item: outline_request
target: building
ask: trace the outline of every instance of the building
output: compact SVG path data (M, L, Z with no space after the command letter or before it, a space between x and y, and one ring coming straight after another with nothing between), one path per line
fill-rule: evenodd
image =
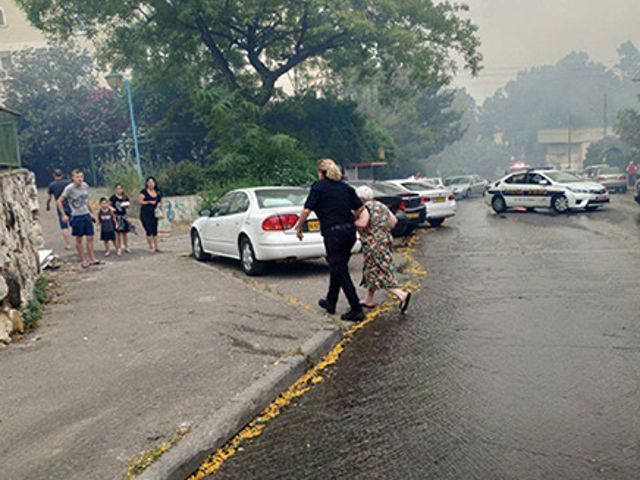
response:
M587 151L590 145L595 142L602 140L605 137L603 128L587 128L585 129L562 129L540 130L538 133L538 143L542 145L546 146L546 163L551 166L563 169L573 170L577 171L583 169ZM605 136L615 136L613 129L608 128Z
M36 48L45 47L47 43L45 36L37 29L30 24L24 12L11 0L0 0L0 78L2 75L2 71L7 69L11 64L11 54L15 51L27 48Z

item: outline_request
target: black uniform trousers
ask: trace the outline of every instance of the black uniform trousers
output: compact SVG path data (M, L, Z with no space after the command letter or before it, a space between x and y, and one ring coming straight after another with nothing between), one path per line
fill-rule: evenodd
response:
M356 241L356 230L354 224L347 224L334 227L330 227L327 231L323 233L323 237L330 271L330 281L329 290L326 298L328 305L335 306L337 303L340 290L342 289L353 311L361 311L362 307L349 273L348 265L351 255L351 251Z

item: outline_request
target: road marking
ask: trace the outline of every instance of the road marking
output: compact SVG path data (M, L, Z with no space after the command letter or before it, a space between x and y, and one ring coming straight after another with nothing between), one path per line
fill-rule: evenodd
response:
M356 333L371 323L380 315L389 311L401 302L398 300L387 300L367 315L363 321L351 327L340 342L318 363L314 366L279 396L234 437L226 444L211 455L188 480L200 480L218 471L225 461L237 453L246 441L260 436L268 426L269 422L279 415L297 398L302 396L324 380L323 372L338 361L345 348L353 339ZM395 250L400 253L407 263L406 273L410 275L410 279L400 287L414 293L418 292L421 288L420 278L428 274L416 258L415 252L421 238L414 234L404 245ZM311 308L298 299L284 296L286 300L305 309ZM260 289L259 282L251 281L254 286Z

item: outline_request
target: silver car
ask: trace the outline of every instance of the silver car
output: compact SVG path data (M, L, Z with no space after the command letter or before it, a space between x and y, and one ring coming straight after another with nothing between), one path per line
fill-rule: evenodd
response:
M469 198L475 195L480 196L484 195L485 188L489 182L478 175L465 175L463 176L454 176L445 178L444 183L447 188L455 195L457 199L464 198Z
M618 191L616 192L627 193L628 176L618 167L616 167L605 164L595 165L585 168L584 174L591 180L599 183L604 186L611 192Z

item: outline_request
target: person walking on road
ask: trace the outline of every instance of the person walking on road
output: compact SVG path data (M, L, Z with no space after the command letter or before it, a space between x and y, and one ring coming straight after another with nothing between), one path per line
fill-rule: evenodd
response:
M354 189L343 181L343 177L340 169L331 159L323 159L318 162L318 181L314 183L306 201L297 226L297 237L302 241L304 235L303 230L308 217L313 210L318 217L323 238L330 272L330 282L327 296L319 301L319 305L329 313L334 315L340 291L342 289L350 305L350 310L341 316L342 320L349 321L360 321L364 319L364 312L349 273L348 265L353 247L356 241L355 215L359 216L363 209L363 204L357 196Z
M629 184L632 188L635 187L637 175L638 168L637 167L633 161L629 161L629 163L626 170L627 172Z
M363 248L364 263L362 285L366 288L368 293L363 305L367 308L375 308L374 295L377 290L386 290L398 297L401 301L400 308L402 314L406 313L412 294L399 288L394 272L392 248L393 240L391 232L397 223L397 217L383 204L375 200L373 192L368 186L361 186L355 191L364 204L365 209L356 222Z
M76 241L76 249L83 268L104 263L96 258L94 248L94 224L97 220L89 202L89 195L88 186L84 181L84 175L82 170L77 169L72 171L72 182L64 189L57 202L57 206L62 216L63 221L71 225L72 233ZM71 221L64 209L65 200L68 204L71 212ZM86 238L86 257L83 251L83 238Z
M53 171L53 181L49 184L48 191L48 196L46 204L46 210L50 212L52 200L56 206L56 210L59 226L62 232L65 247L65 250L71 250L70 227L68 223L64 222L61 212L57 207L57 201L66 187L72 182L66 178L60 168ZM68 218L71 214L71 212L67 202L64 202L64 211Z
M139 200L141 205L140 218L146 233L148 245L151 252L155 253L160 251L158 247L158 219L162 202L161 192L157 189L157 183L154 177L150 176L145 180L145 188L140 191Z
M103 241L105 250L105 256L107 257L111 255L110 242L112 242L118 253L119 252L117 245L115 223L115 217L114 210L107 198L104 197L100 199L100 208L98 212L98 221L100 225L100 240Z
M127 253L131 253L128 243L128 234L131 230L131 225L128 216L128 209L130 206L130 202L129 198L124 191L121 184L115 184L115 192L109 199L115 213L116 247L116 254L120 256L123 250Z

